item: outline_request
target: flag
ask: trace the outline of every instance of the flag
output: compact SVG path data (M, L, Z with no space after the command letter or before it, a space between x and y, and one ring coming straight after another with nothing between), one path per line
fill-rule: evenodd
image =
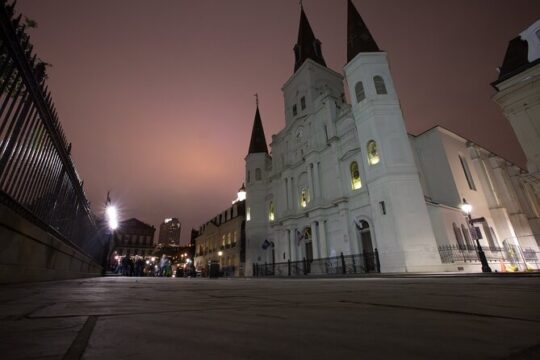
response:
M262 245L262 249L265 250L272 244L266 239L265 240Z
M355 224L360 230L364 228L363 227L362 221L356 218L353 220Z
M303 234L300 231L296 230L296 237L297 245L300 245L300 243L304 238Z

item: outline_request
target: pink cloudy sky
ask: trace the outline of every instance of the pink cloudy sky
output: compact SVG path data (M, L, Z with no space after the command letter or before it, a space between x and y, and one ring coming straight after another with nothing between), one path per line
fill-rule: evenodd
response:
M182 240L187 242L190 231L228 206L243 181L243 170L254 113L254 92L260 93L260 108L267 139L285 125L281 87L292 74L294 62L293 48L297 35L300 8L297 0L46 0L19 0L17 9L38 22L39 28L32 30L32 41L41 57L51 64L48 83L66 133L73 146L73 157L95 211L99 213L109 188L124 217L135 217L156 226L166 217L179 217L183 223ZM497 77L496 67L501 65L508 41L539 17L540 2L536 0L486 0L440 1L354 0L380 47L389 53L393 74L409 131L415 134L439 124L457 132L520 165L524 165L524 156L509 125L491 99L494 92L489 84ZM304 7L316 35L322 42L324 56L329 67L341 72L346 60L346 0L304 0Z

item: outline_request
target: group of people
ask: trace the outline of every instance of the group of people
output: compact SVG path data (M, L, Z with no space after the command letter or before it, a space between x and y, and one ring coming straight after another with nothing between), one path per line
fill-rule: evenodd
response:
M163 255L156 264L155 259L149 260L145 260L142 256L136 255L132 257L129 255L120 258L111 265L111 270L123 276L134 276L139 277L143 276L156 277L169 277L173 276L173 271L172 260L164 254ZM196 272L194 267L192 264L188 264L184 267L177 267L175 277L196 277Z
M145 276L145 262L144 258L140 256L136 256L133 258L126 254L119 262L116 269L116 272L124 276Z

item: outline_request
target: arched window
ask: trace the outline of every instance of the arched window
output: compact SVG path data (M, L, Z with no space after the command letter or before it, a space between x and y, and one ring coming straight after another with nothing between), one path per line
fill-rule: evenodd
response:
M365 99L365 93L364 89L363 84L360 80L355 86L355 88L356 98L358 103Z
M358 164L356 161L353 161L350 166L351 177L352 187L353 191L362 187L360 176Z
M275 211L273 202L271 201L269 205L269 214L268 216L270 221L274 221L275 217Z
M260 168L256 168L255 173L255 180L257 181L261 180L261 170Z
M246 221L250 221L251 220L251 216L250 207L247 207L246 212Z
M305 208L306 207L308 202L309 202L309 195L307 189L302 189L300 196L300 203L301 207Z
M474 248L473 247L473 244L472 244L470 236L470 232L468 228L467 228L462 224L461 226L462 230L466 243L467 247L470 249Z
M380 157L378 153L377 146L376 142L374 140L370 140L367 144L366 149L367 147L368 164L373 165L378 164L380 161Z
M459 228L456 224L457 223L454 223L452 224L456 240L459 248L463 250L464 248L465 250L465 244L463 239L462 234Z
M385 84L385 83L382 77L377 75L373 79L376 91L376 92L378 95L387 94L387 90Z

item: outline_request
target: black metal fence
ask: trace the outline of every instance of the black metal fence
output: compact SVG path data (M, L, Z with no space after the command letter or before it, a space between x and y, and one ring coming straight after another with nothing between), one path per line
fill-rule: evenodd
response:
M253 276L257 277L272 276L278 276L282 277L293 276L316 275L341 275L380 272L380 264L377 249L373 252L368 252L360 254L346 255L342 253L338 256L310 260L306 259L298 261L291 261L276 263L271 263L253 264Z
M95 220L70 156L71 146L67 141L59 121L50 93L45 84L46 72L46 64L35 55L21 16L14 16L14 6L0 0L0 201L24 217L91 256L97 261L101 261L103 246Z
M519 246L508 244L503 247L482 247L487 260L492 263L499 263L513 265L527 263L531 265L534 264L538 267L539 261L539 255L534 249L521 249ZM445 245L438 248L443 263L453 263L458 262L465 263L469 262L473 263L480 262L478 255L477 247L470 245Z

